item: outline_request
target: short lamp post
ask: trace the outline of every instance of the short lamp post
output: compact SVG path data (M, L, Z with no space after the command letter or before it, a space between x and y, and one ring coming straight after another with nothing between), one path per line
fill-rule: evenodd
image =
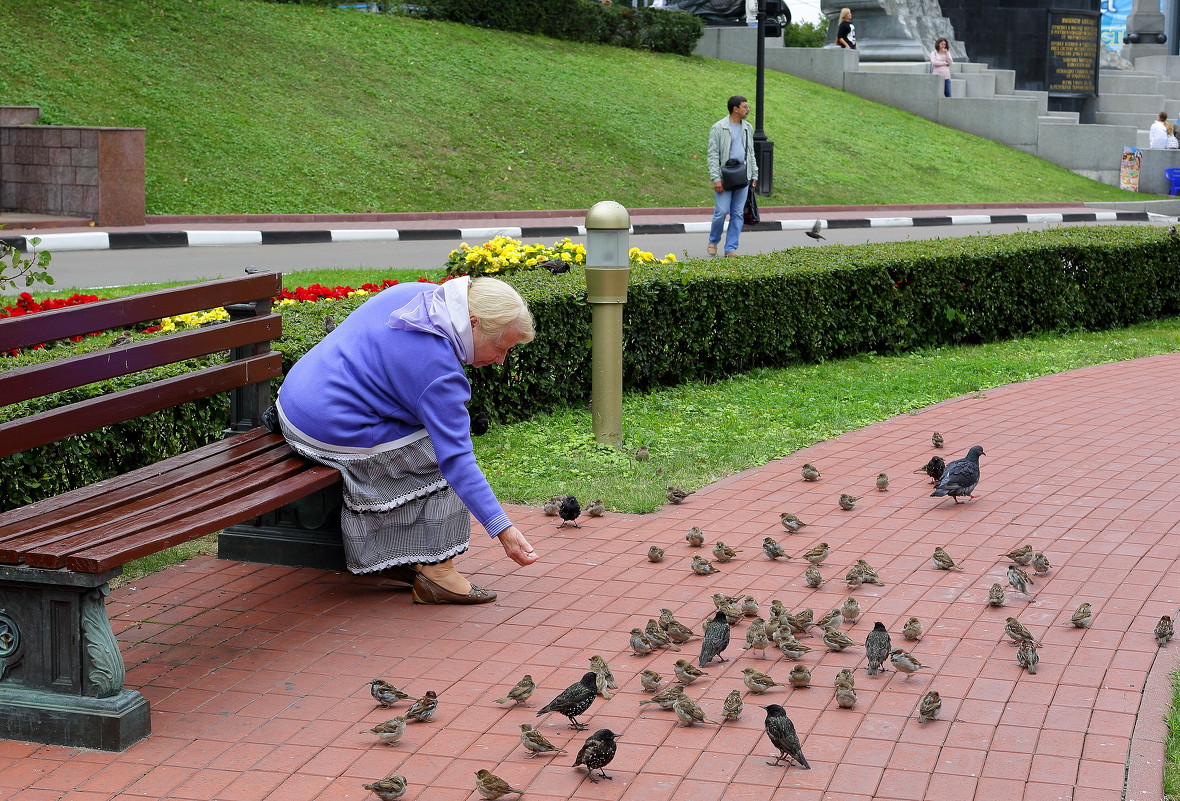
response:
M629 277L629 213L625 207L613 201L600 201L587 212L587 265L586 272L587 298L592 310L591 328L592 340L592 385L591 404L593 433L597 442L622 447L622 384L623 306L626 302Z

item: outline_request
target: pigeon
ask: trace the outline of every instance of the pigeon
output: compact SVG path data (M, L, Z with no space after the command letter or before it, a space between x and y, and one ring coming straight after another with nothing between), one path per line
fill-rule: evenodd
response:
M849 511L853 509L860 496L853 496L843 492L839 497L838 502L839 506L842 510Z
M931 690L924 695L919 703L918 712L918 717L919 723L923 723L937 719L941 710L941 699L938 692Z
M405 717L399 716L378 724L362 733L372 733L377 735L380 741L388 745L393 745L404 735L406 728L406 721Z
M663 681L662 676L656 672L650 669L646 669L639 674L640 682L646 692L656 693Z
M801 469L801 473L803 480L810 482L818 481L821 477L820 471L809 463L805 463Z
M1154 630L1154 635L1157 641L1157 647L1161 647L1167 644L1174 635L1174 628L1171 616L1165 615L1161 617Z
M806 235L814 240L824 240L825 238L818 232L822 229L823 221L817 219L810 230L805 231Z
M909 641L919 641L923 634L923 627L920 621L917 617L910 617L904 625L902 630L904 638Z
M780 514L780 522L785 529L792 533L796 533L800 529L808 525L794 514L785 512Z
M410 696L393 685L379 678L369 681L372 697L383 707L388 707L400 700L408 700Z
M925 465L917 470L913 471L914 473L925 472L930 478L932 484L936 484L942 477L945 470L946 464L943 458L938 456L933 456Z
M765 728L767 736L780 753L776 759L767 765L778 765L782 760L787 759L790 765L792 761L805 769L811 769L801 750L801 745L794 726L783 707L777 704L773 704L762 708L766 711Z
M617 736L611 729L601 729L590 735L580 750L575 760L574 767L583 766L587 767L588 777L596 784L599 780L594 777L594 771L598 770L602 777L609 780L613 778L604 773L603 768L611 763L616 754L617 749L616 740Z
M1022 566L1028 566L1034 557L1034 551L1032 545L1026 544L1001 555Z
M932 558L936 569L947 570L964 570L961 566L957 565L945 550L941 546L936 546L934 550Z
M397 774L393 774L377 782L362 785L364 789L371 790L383 801L395 801L405 795L407 787L407 782L404 776Z
M1072 625L1079 628L1085 628L1089 626L1092 618L1092 608L1090 603L1086 602L1081 604L1073 614L1071 618Z
M602 517L605 512L605 507L602 499L595 499L590 502L585 511L591 517Z
M476 789L485 801L495 801L505 795L515 793L523 796L523 791L512 787L504 780L487 770L482 769L475 772L476 778Z
M889 478L885 472L881 472L877 477L875 483L877 489L883 492L888 490L889 484Z
M681 504L689 495L693 494L693 491L686 491L678 486L668 486L666 493L666 497L669 502L675 504Z
M877 675L883 664L889 658L892 648L889 634L884 624L879 621L874 624L874 629L867 635L865 646L867 658L867 671L869 675Z
M965 457L948 463L941 479L930 497L938 497L951 496L956 504L962 503L958 499L963 496L974 498L973 493L980 479L979 457L986 454L981 446L976 445L971 447Z
M597 695L597 674L592 671L586 673L579 682L569 686L548 704L537 712L538 716L555 711L567 717L570 722L569 727L579 730L587 729L587 724L580 723L575 718L588 710Z
M481 410L471 419L471 432L473 436L481 436L487 433L490 427L490 418L486 411Z
M740 691L735 689L731 691L723 702L722 711L723 720L737 720L740 716L744 708L744 703Z
M581 513L581 508L579 503L575 496L570 495L564 497L559 506L558 513L562 520L558 527L560 528L564 527L566 523L572 523L575 528L581 528L576 521Z
M729 644L730 638L730 630L724 612L718 610L713 619L706 624L701 653L698 664L701 668L709 663L713 658L717 658L721 661L726 661L721 655Z
M536 684L530 674L525 674L522 679L511 688L506 696L495 701L497 703L505 703L510 700L517 704L525 704L536 688Z
M660 563L664 558L665 550L655 545L652 545L647 552L647 559L653 563Z
M938 432L934 432L931 437L931 441L934 448L942 448L944 445L944 439L942 435Z
M685 533L685 539L688 543L690 547L702 547L704 542L704 537L703 532L700 527L694 525Z
M534 757L538 754L547 752L566 753L565 749L559 748L554 745L539 731L528 724L520 724L520 738L523 746L530 752L529 757Z
M762 544L762 548L767 557L773 560L780 558L790 559L790 557L785 551L782 545L771 537L765 537Z

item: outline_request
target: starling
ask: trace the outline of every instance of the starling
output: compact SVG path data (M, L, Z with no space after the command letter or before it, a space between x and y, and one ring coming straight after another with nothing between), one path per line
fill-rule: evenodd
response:
M1049 561L1043 552L1035 552L1031 561L1035 576L1044 576L1050 571L1051 567Z
M1007 617L1005 625L1005 632L1014 642L1018 644L1022 642L1032 642L1037 645L1041 645L1035 639L1029 630L1015 617Z
M946 464L943 458L938 456L933 456L925 465L917 470L913 471L914 473L925 472L930 478L932 484L937 484L941 478L945 470Z
M705 558L695 554L691 559L691 566L692 572L698 575L709 575L720 571L716 568Z
M796 664L789 673L788 678L789 683L793 688L800 689L809 687L812 677L811 672L807 666L802 664Z
M782 686L767 674L751 667L743 668L743 682L752 693L757 694L761 694L769 690L773 687Z
M824 582L822 575L817 567L809 564L804 575L806 585L810 588L819 588Z
M1032 578L1024 571L1014 565L1010 565L1007 572L1008 583L1017 591L1029 597L1032 593L1028 592L1027 585L1034 583Z
M531 675L525 674L509 691L505 697L500 699L496 699L495 703L505 703L510 700L517 704L527 704L528 699L536 689L536 685Z
M564 496L552 496L543 506L543 513L547 516L553 517L558 515L560 507L564 499Z
M709 675L693 665L685 659L677 659L674 664L674 673L683 686L690 684L702 676Z
M854 707L857 699L855 689L851 686L841 684L836 686L835 691L835 700L838 707L845 709L850 709Z
M704 543L704 538L703 531L697 526L692 526L685 535L685 539L691 547L702 547Z
M381 707L387 707L392 706L396 701L409 699L410 696L393 685L381 679L374 679L369 682L370 686L371 694Z
M822 640L825 645L830 651L837 652L843 651L846 648L858 645L854 641L838 629L829 627L824 630Z
M827 239L819 233L822 227L822 220L817 219L814 223L811 229L805 231L804 233L810 238L817 241Z
M648 460L650 456L649 446L643 445L636 450L634 454L636 461L643 462Z
M854 597L850 597L841 605L840 610L841 614L846 622L853 623L858 619L861 613L861 609L859 604Z
M919 723L923 723L937 719L941 710L941 699L938 692L931 690L924 695L919 703L918 712L918 717Z
M1028 566L1032 560L1034 553L1033 547L1027 544L1014 549L1007 553L1001 555L1022 566Z
M1089 626L1092 618L1092 611L1091 604L1087 602L1081 604L1073 614L1071 618L1072 625L1081 628L1085 628Z
M948 463L941 479L930 496L935 497L951 496L956 504L962 503L958 499L964 495L970 498L974 498L973 492L980 479L979 457L986 454L981 446L976 445L971 447L965 457Z
M705 722L719 725L717 721L709 719L705 714L699 704L685 694L680 694L673 703L673 710L682 724L686 727L698 722Z
M803 480L811 482L818 481L821 476L820 472L810 463L805 463L801 469L801 473Z
M490 427L490 419L487 411L481 410L471 419L471 432L473 436L481 436L487 433Z
M932 558L936 569L947 570L962 570L963 568L955 563L946 551L940 546L936 546L933 552Z
M769 765L778 765L783 759L788 759L788 765L794 762L806 769L811 769L801 750L801 746L792 721L787 717L785 709L781 705L773 704L762 708L766 710L765 728L767 735L771 742L780 752L778 757L772 762L768 762Z
M765 537L762 544L762 549L766 556L773 560L780 558L790 558L781 545L771 537Z
M639 701L640 706L650 703L655 703L665 710L671 710L676 699L684 694L684 685L680 684L672 684L667 688L653 694L652 698Z
M721 655L729 644L730 638L729 624L726 620L724 612L718 610L712 620L706 624L701 653L698 665L703 667L715 657L722 661L726 661Z
M1029 641L1019 643L1017 654L1017 661L1019 665L1033 675L1037 673L1037 665L1039 661L1039 657L1036 645Z
M938 432L933 432L931 439L933 447L938 448L942 448L944 445L944 439L942 435Z
M686 491L678 486L668 486L666 493L666 497L669 502L673 504L681 504L689 495L693 494L693 491Z
M595 499L590 502L585 510L588 516L596 518L604 516L605 508L604 503L602 499Z
M564 527L566 523L571 523L576 528L581 528L576 522L581 513L581 508L579 503L575 496L570 495L563 498L558 510L558 514L562 520L558 527L560 528Z
M666 632L661 628L655 619L649 619L644 630L644 634L650 643L657 648L666 648L675 651L680 651L679 646L672 642Z
M998 583L994 583L989 590L988 597L988 605L994 607L1002 607L1005 603L1005 596L1003 587Z
M538 262L536 266L542 268L547 269L551 274L556 275L569 272L570 268L570 263L562 259L549 259L544 261Z
M394 801L404 796L407 788L407 782L404 776L397 774L393 774L377 782L363 785L363 788L373 791L382 801Z
M520 724L520 738L523 746L530 752L529 756L533 757L541 753L553 752L566 753L564 749L555 746L539 731L528 724Z
M659 688L663 681L662 676L653 670L646 669L639 674L640 682L644 689L648 692L655 693Z
M849 511L853 509L860 496L853 496L846 493L842 493L838 500L839 507L845 511Z
M522 796L523 791L512 787L502 779L485 769L475 771L476 779L476 788L482 798L488 801L495 801L505 795L515 793Z
M1171 617L1167 615L1161 617L1154 630L1154 635L1157 641L1157 646L1162 647L1168 643L1174 634L1174 629Z
M664 558L665 550L655 545L652 545L647 552L647 559L653 563L660 563Z
M790 513L780 513L780 522L785 529L792 533L796 533L802 528L808 525L794 514Z
M894 649L891 653L891 663L895 669L905 674L907 682L910 675L920 669L928 667L922 664L909 653L901 649Z
M869 675L875 675L889 657L892 647L889 634L884 624L878 620L871 632L866 636L865 646L867 658L867 671Z
M548 704L536 713L539 716L555 711L567 717L570 721L569 727L580 730L587 728L587 724L583 724L576 720L577 716L587 711L597 695L597 675L592 671L586 673L579 682L569 686Z
M853 687L855 683L854 675L851 669L847 668L842 668L836 675L834 679L834 686L847 685L845 686Z
M751 595L747 595L741 600L740 610L744 616L753 618L758 616L759 612L759 606L755 598Z
M923 634L923 628L921 623L917 617L910 617L904 625L902 632L905 639L909 641L919 641Z
M724 544L722 541L718 540L713 547L712 552L713 556L720 562L725 563L731 561L740 551Z
M889 479L885 471L878 474L875 482L877 490L882 492L887 491L889 486Z
M737 720L740 716L744 708L744 703L740 691L735 689L731 691L723 702L722 711L723 720Z
M580 750L575 760L574 767L582 765L587 767L589 779L596 783L600 780L594 778L594 771L598 770L603 778L613 779L602 770L614 759L617 748L616 741L617 735L609 729L601 729L590 735Z
M630 645L633 656L645 656L649 654L654 650L654 646L647 638L642 629L635 627L630 632Z
M437 695L434 691L427 691L424 696L419 699L406 711L405 715L406 721L414 720L426 722L433 716L438 704Z
M805 559L811 564L817 566L823 563L826 558L830 555L831 549L827 542L822 542L801 555Z
M594 655L589 658L590 669L603 679L608 689L618 689L618 684L611 670L605 660L600 655Z
M380 741L387 745L393 745L403 736L406 729L406 717L399 716L378 724L362 733L372 733L377 735Z

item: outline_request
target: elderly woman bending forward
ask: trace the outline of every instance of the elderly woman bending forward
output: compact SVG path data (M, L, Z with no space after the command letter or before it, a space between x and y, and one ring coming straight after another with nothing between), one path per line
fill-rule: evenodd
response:
M511 286L494 278L461 278L440 284L406 283L388 288L366 301L292 367L280 390L276 408L283 433L294 450L309 459L339 469L344 480L343 537L348 569L357 574L380 574L412 585L412 598L417 603L485 603L496 599L495 592L472 584L455 569L453 559L470 547L471 514L503 547L508 557L523 566L535 562L538 555L505 513L477 465L470 438L470 420L466 405L472 393L462 365L502 364L509 349L534 339L533 320L524 301Z

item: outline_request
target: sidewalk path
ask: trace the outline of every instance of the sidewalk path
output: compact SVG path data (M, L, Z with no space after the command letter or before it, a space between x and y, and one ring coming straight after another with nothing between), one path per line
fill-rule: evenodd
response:
M497 545L478 535L463 568L501 596L493 606L415 607L404 587L322 571L196 559L112 592L108 606L135 686L152 701L153 735L120 755L0 740L0 795L15 801L144 799L335 801L376 798L359 786L397 771L410 780L406 798L451 801L474 798L474 771L487 767L536 801L574 798L637 801L820 801L1118 799L1161 800L1162 723L1180 642L1158 649L1151 632L1161 614L1176 615L1180 592L1180 353L1078 370L952 400L870 426L716 483L653 516L613 514L562 530L535 508L510 510L543 557L529 569L510 566ZM812 638L813 687L748 697L740 721L679 727L673 713L641 706L637 673L647 667L671 677L675 653L632 657L627 632L667 608L694 627L712 611L711 593L752 594L766 609L773 598L823 614L849 596L839 579L860 556L875 566L886 584L853 590L865 613L846 633L860 642L878 619L930 669L867 677L861 647L831 654ZM594 653L606 657L622 687L610 700L597 700L582 720L622 735L608 781L592 784L571 763L586 734L571 733L561 715L535 718L535 710L581 676ZM948 460L978 443L986 449L977 499L962 505L931 497L925 476L911 473L932 455L931 432L944 434ZM741 651L747 623L740 622L728 652L687 690L714 719L747 665L785 682L791 664ZM361 731L404 710L375 708L365 683L384 676L415 696L434 689L442 697L434 720L410 725L402 741L388 748ZM1005 579L1004 552L1024 542L1046 553L1053 566L1028 601L1010 591L1004 609L986 606L988 587ZM785 705L813 769L773 767L758 704ZM710 578L691 574L683 534L691 525L744 551ZM822 540L832 544L822 589L805 588L801 559L772 563L759 550L764 536L776 537L795 555ZM1003 628L1007 615L1017 616L1043 643L1038 674L1022 672ZM517 739L521 723L535 724L568 754L527 758ZM841 667L857 668L855 709L835 709L831 680ZM493 703L527 671L539 684L531 709ZM913 710L930 688L943 694L942 719L919 725ZM1068 618L1082 600L1094 604L1093 628L1073 629ZM965 570L935 571L929 556L942 545ZM917 644L901 640L900 627L913 614L927 631ZM811 524L791 536L777 522L787 509ZM841 491L864 496L851 513L836 507ZM803 461L821 468L821 482L800 481ZM663 564L644 559L651 543L668 547ZM881 470L893 479L888 493L872 487ZM698 638L681 655L696 659Z

